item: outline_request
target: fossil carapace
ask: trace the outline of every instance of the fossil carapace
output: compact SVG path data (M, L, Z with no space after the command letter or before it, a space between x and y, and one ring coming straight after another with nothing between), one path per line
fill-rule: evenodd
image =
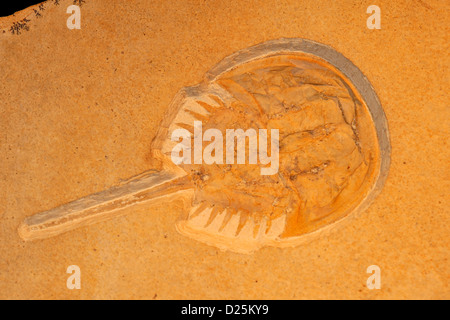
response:
M368 81L350 61L329 47L310 41L299 39L279 39L242 50L226 58L209 72L201 84L180 90L167 111L152 146L154 157L161 159L161 169L147 172L121 185L27 218L18 231L25 240L49 237L82 225L102 220L120 213L120 209L149 200L167 201L168 197L184 196L190 200L185 220L177 222L177 230L187 236L220 248L240 252L249 252L266 245L281 246L297 244L314 231L330 226L345 216L364 209L381 189L386 177L389 165L390 149L386 120L379 101ZM173 164L170 155L177 142L171 141L171 133L180 127L193 132L194 121L201 121L204 130L212 128L224 131L228 129L279 129L279 171L272 175L260 175L261 164Z

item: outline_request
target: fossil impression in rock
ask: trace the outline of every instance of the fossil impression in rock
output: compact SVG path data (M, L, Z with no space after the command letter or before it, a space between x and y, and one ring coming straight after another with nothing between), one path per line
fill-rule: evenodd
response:
M386 178L390 159L390 147L386 119L377 97L367 79L350 61L329 47L302 39L281 39L263 43L240 51L226 58L206 74L203 82L199 85L181 89L168 108L152 146L154 156L161 161L161 169L149 171L120 185L27 218L19 228L19 233L24 240L38 239L56 235L82 225L100 221L120 214L122 208L148 201L170 201L170 197L184 197L189 201L185 219L177 223L176 228L182 234L207 244L237 252L251 252L263 246L290 246L298 244L311 234L329 227L346 216L365 209L381 189ZM171 159L171 151L177 143L171 140L171 132L181 128L194 132L193 121L202 121L203 130L218 129L223 132L227 129L279 129L279 171L273 175L260 175L261 164L174 164Z

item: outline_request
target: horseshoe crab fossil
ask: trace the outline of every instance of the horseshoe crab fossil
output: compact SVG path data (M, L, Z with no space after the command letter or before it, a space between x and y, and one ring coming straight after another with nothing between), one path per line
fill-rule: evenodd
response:
M162 162L161 170L148 171L120 185L27 218L19 228L19 233L24 240L32 240L56 235L79 226L109 218L120 212L122 208L151 200L166 201L169 197L182 195L189 198L190 207L184 220L178 222L176 228L181 234L220 248L238 252L250 252L263 246L287 246L299 244L307 235L330 226L352 213L365 209L384 185L390 161L390 147L386 118L377 97L367 79L351 62L328 46L302 39L281 39L263 43L240 51L226 58L207 73L201 85L181 89L168 108L152 146L153 155ZM272 175L260 175L261 164L174 164L169 157L176 143L170 139L171 132L180 128L193 132L193 121L202 121L204 129L212 128L222 130L238 128L279 129L279 172Z

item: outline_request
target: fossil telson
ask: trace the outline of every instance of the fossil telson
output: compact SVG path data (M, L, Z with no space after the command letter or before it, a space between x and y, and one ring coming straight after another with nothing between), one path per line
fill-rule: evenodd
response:
M152 145L153 155L161 161L161 169L146 172L124 184L29 217L19 228L19 234L26 240L49 237L89 223L96 222L119 214L122 208L151 200L168 201L170 197L185 197L190 205L185 219L177 223L177 230L184 235L220 248L238 252L250 252L263 246L289 246L298 244L315 231L328 227L349 214L365 209L383 186L389 168L390 156L389 136L385 116L377 97L367 79L350 61L328 46L302 39L281 39L263 43L240 51L226 58L206 74L202 84L180 90L167 111ZM267 164L173 164L170 154L177 142L171 140L171 133L181 128L194 132L193 121L201 121L204 130L217 129L224 132L228 129L279 129L279 168L277 174L261 175L259 170Z

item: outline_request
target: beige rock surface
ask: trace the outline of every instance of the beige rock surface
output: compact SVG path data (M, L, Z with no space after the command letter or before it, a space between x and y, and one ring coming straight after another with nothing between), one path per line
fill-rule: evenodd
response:
M0 298L125 298L170 299L285 298L449 298L449 222L448 101L445 89L448 82L448 29L445 12L449 6L443 1L378 1L382 11L382 30L368 30L365 25L367 6L373 3L341 1L266 1L244 2L214 1L213 5L199 1L160 2L87 0L82 6L82 30L68 30L65 10L72 1L61 1L59 7L47 2L41 17L35 18L30 10L0 21L0 174ZM390 174L384 190L368 210L343 224L337 229L295 248L264 248L251 255L225 252L182 236L175 230L175 224L184 214L182 200L128 208L123 216L103 223L75 230L54 238L27 243L21 241L16 230L26 216L107 188L156 165L149 148L167 106L180 88L200 82L206 71L224 57L242 48L280 37L306 38L330 45L354 62L372 82L386 113L391 134L392 160ZM74 263L82 269L82 290L69 291L66 287L66 268ZM366 287L366 268L374 263L382 269L382 290L369 291ZM10 33L8 26L29 16L29 30L18 35Z

